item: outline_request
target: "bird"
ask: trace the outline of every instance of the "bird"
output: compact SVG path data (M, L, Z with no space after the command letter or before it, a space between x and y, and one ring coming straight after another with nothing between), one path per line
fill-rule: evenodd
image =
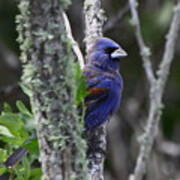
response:
M95 129L109 119L110 117L115 111L119 105L121 99L121 95L123 88L123 81L121 76L118 71L120 63L120 59L127 56L126 52L119 44L112 40L106 37L102 37L95 40L87 55L88 61L84 68L82 72L84 78L87 85L87 95L84 100L84 103L86 107L85 118L84 117L85 125L85 129L88 131ZM23 147L20 147L14 152L9 156L5 163L6 168L14 167L17 163L21 161L23 157L27 154L28 150ZM26 140L24 144L30 143L36 137L35 133L30 139ZM3 174L0 178L4 176Z
M127 52L117 43L111 39L106 37L102 37L95 40L87 54L87 63L83 70L84 79L87 86L87 95L85 98L84 102L86 109L84 121L86 131L90 131L98 127L102 124L107 121L116 110L119 105L121 100L121 96L123 89L123 80L119 72L118 72L120 64L121 59L127 56Z

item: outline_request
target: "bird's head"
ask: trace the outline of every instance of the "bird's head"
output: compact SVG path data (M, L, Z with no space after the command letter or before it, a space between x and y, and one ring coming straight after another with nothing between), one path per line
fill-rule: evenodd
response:
M102 38L98 38L92 46L88 54L88 59L89 63L94 65L104 70L109 70L113 71L118 69L119 65L119 60L122 58L127 56L127 53L121 47L121 46L112 40L108 38L104 38L104 37Z

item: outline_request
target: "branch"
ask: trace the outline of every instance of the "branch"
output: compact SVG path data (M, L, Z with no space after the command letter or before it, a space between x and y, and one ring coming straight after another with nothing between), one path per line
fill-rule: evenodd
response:
M73 51L78 59L81 69L83 69L84 65L84 61L85 63L83 56L79 47L78 44L73 37L70 25L70 23L67 16L65 12L63 10L63 16L66 30L68 38L71 40L72 44Z
M88 155L89 163L88 167L89 169L89 173L91 180L103 180L103 174L104 162L106 147L106 123L99 127L88 133L87 132L88 150ZM86 52L88 52L91 47L92 43L94 43L95 39L102 37L102 25L105 19L103 15L103 11L101 8L101 1L97 0L85 0L84 5L85 22L86 28L86 35L85 39L86 45Z
M104 174L103 176L104 166L104 162L106 150L106 133L107 135L106 129L106 125L107 125L106 123L98 127L92 131L87 134L88 154L87 152L88 156L89 164L88 164L90 180L104 180Z
M110 30L116 26L118 23L119 25L119 23L127 13L129 10L129 3L127 3L124 7L119 10L117 14L110 18L106 24L105 25L103 29L103 32L106 32Z
M163 91L165 85L165 81L166 83L169 72L170 66L174 56L175 46L176 41L178 37L178 32L180 28L180 1L174 9L174 14L171 25L170 29L166 37L167 39L167 41L165 47L163 58L161 63L159 67L159 71L157 72L158 76L158 80L157 85L160 86L161 90Z
M132 25L133 25L135 29L135 33L138 44L139 45L140 53L142 57L144 67L146 75L150 84L153 84L155 80L154 74L153 71L150 57L151 53L150 49L145 43L142 36L140 25L139 14L138 16L137 5L138 5L136 0L129 0L130 8L132 16Z
M95 39L102 37L102 26L105 20L105 17L103 15L103 10L101 8L101 1L99 0L85 0L84 5L85 23L86 29L85 33L86 51L87 51L87 53Z
M159 69L157 72L158 76L158 77L153 79L153 83L151 83L150 90L150 108L148 116L147 125L143 138L141 142L140 152L138 157L137 162L135 169L134 173L135 174L130 176L130 180L142 180L144 174L147 166L147 162L150 156L151 151L157 131L162 111L162 98L165 86L168 76L170 68L170 66L174 56L175 47L175 43L178 35L178 32L180 28L180 1L175 8L175 9L171 25L169 30L165 47L164 55L160 64ZM130 0L131 11L133 11L132 15L137 17L137 10L135 7L136 1L134 0ZM137 39L143 35L140 34L140 26L138 25L139 30L138 31L139 33L136 32ZM147 58L146 61L150 61ZM146 75L149 76L148 72ZM146 65L145 68L147 68ZM143 40L138 40L141 41Z

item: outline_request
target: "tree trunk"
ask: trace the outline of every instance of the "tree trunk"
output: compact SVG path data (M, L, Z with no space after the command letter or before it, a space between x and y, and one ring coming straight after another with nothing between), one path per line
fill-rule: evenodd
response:
M19 33L18 41L20 42L21 55L21 59L23 63L23 67L22 86L24 90L30 97L32 107L37 124L37 131L40 148L40 160L42 165L43 177L44 180L59 180L82 179L86 177L86 148L85 141L81 138L81 134L83 127L80 125L76 107L73 100L73 91L76 87L76 83L74 79L74 57L71 48L71 43L67 36L64 25L63 13L63 9L67 7L69 3L69 0L21 0L19 6L21 14L17 18L18 25L17 29Z
M102 124L102 125L87 133L87 138L88 150L87 157L89 161L88 166L89 175L91 180L104 180L104 163L106 151L106 123ZM86 51L87 53L90 49L95 40L95 39L99 38L103 36L102 31L102 27L105 20L105 17L101 8L101 1L99 0L85 0L84 3L84 9L86 30L85 31L86 35L85 39L86 45Z

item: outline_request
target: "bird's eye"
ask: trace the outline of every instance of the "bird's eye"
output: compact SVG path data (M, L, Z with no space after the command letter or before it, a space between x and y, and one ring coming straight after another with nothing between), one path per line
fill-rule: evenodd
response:
M113 52L117 49L119 48L106 48L105 51L107 54L111 54Z

